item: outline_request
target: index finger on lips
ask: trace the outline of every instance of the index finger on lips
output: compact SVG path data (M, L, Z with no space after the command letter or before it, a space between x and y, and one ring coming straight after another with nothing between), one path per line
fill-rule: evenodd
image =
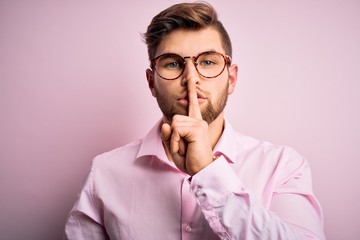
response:
M196 88L196 84L194 80L189 80L187 84L188 96L189 101L188 110L188 116L191 117L198 119L202 119L202 117L200 107L198 100Z

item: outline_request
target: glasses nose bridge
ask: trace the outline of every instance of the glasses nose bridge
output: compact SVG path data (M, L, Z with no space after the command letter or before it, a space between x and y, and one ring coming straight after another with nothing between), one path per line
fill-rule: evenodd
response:
M198 63L196 62L197 58L198 57L192 56L187 56L183 57L184 66L183 64L184 68L185 68L187 58L188 59L192 59L193 61L192 62L194 65L197 71L197 69Z
M189 80L193 78L199 74L198 68L197 67L198 65L196 61L197 59L197 57L191 56L184 56L186 57L182 57L184 62L182 72L182 84L185 85L186 85ZM191 61L186 61L189 59Z

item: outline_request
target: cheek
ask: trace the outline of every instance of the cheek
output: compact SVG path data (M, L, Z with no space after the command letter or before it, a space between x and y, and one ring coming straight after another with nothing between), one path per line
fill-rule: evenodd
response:
M215 82L208 87L209 91L218 96L218 95L222 95L224 92L224 91L228 92L229 86L228 81L224 79L219 80L221 81L213 81Z
M172 89L170 85L160 81L156 81L154 85L154 89L155 97L160 98L166 98L171 95L172 91L171 89Z

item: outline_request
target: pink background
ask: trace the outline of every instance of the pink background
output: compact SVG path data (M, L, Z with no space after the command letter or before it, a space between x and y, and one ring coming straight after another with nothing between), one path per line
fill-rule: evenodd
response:
M91 160L96 155L143 136L161 115L146 85L145 70L148 65L146 49L140 37L155 14L176 1L157 0L145 5L139 0L134 0L124 3L117 1L47 1L43 0L25 1L0 0L0 197L0 239L61 239L65 219L76 198ZM360 1L270 1L262 2L212 0L212 4L218 9L220 17L230 33L234 47L234 60L240 67L237 91L231 96L226 115L236 129L246 134L278 144L290 145L308 158L313 171L315 191L322 204L325 215L325 227L328 239L356 239L360 236L359 215L360 190L359 185L360 149L358 145L360 137L360 92Z

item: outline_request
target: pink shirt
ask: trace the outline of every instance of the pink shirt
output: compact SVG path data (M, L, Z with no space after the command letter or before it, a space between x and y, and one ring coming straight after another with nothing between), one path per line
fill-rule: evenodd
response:
M306 160L292 149L287 147L278 147L266 142L262 142L235 132L227 121L224 131L214 151L219 158L191 178L176 168L174 164L167 159L160 137L158 124L142 139L98 156L94 160L90 172L77 201L70 213L65 228L65 239L87 240L92 239L176 240L251 239L324 239L322 210L313 193L310 168Z

